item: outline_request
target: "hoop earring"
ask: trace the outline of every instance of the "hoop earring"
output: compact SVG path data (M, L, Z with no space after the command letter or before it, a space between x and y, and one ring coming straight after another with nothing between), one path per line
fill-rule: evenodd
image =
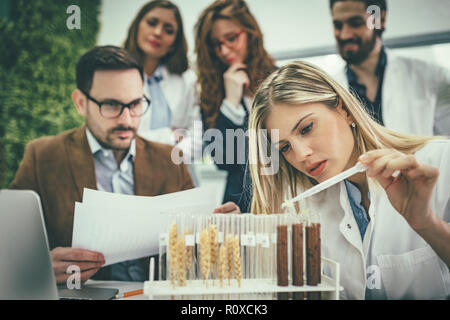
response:
M354 128L352 129L356 128L356 126L355 122L352 122L351 124L351 128Z

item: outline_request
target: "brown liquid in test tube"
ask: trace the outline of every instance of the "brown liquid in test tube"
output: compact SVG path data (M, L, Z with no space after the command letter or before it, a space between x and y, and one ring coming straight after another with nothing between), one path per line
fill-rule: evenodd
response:
M292 276L292 281L294 286L304 286L303 273L303 224L293 224L292 227L292 271L293 269ZM293 300L304 300L305 296L304 292L293 292Z
M306 262L307 284L313 286L318 285L321 281L321 256L320 258L321 251L320 228L320 224L316 223L312 223L314 224L305 227L306 243L306 253L307 257ZM321 295L320 292L308 292L307 297L311 300L315 300L320 299Z
M293 273L293 286L304 286L303 275L303 224L292 224L292 246L293 250L292 251Z
M287 225L278 225L277 228L277 282L278 286L288 286L288 252Z

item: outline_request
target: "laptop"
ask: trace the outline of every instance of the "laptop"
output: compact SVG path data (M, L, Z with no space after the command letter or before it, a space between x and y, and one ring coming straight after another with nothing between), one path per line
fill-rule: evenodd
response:
M94 300L105 300L114 298L118 292L118 289L94 288L85 287L71 290L64 285L57 286L52 267L47 236L45 227L40 199L36 192L29 190L0 190L0 300L55 300L59 299Z

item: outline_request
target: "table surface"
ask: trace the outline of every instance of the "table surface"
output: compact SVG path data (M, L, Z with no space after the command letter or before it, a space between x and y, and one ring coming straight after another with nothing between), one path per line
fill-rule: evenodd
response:
M106 281L88 280L84 285L89 287L106 288L114 288L119 290L119 294L126 292L134 291L136 290L143 289L145 283L141 282L134 282L112 281ZM124 298L116 299L117 300L148 300L148 296L142 294L138 294L140 295L136 295Z

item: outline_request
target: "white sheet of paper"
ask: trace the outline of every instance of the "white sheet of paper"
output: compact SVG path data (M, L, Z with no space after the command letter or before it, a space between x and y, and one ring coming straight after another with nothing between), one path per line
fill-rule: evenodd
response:
M98 204L111 206L117 208L128 209L131 205L134 210L142 210L147 211L153 206L159 209L169 209L174 206L178 207L186 205L188 207L193 204L205 204L205 209L207 208L212 213L214 209L220 205L220 203L216 203L217 195L217 189L209 187L200 187L184 191L176 192L153 197L145 196L139 196L120 194L107 192L84 188L83 195L83 203L92 204Z
M216 190L197 188L190 190L152 197L134 196L111 193L84 188L83 203L76 203L75 206L72 247L86 249L103 253L107 265L154 255L159 253L159 234L167 231L169 222L169 213L200 214L211 214L216 206L216 195L212 196Z

